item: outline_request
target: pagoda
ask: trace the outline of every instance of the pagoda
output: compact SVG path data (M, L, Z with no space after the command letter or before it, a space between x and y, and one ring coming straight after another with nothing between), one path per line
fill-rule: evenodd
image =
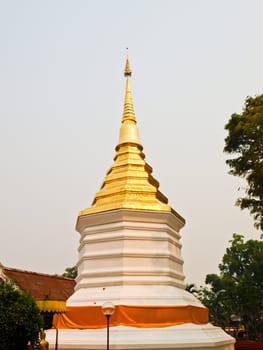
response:
M221 329L210 324L208 320L208 310L190 293L185 290L185 279L181 254L180 231L186 221L168 203L167 197L159 191L159 182L153 177L151 166L146 162L139 136L132 98L130 81L132 72L127 54L124 74L126 83L123 112L119 138L113 163L93 201L92 205L79 213L76 228L80 235L78 273L74 294L67 300L67 311L56 316L54 324L58 331L50 330L46 334L52 350L57 340L60 349L82 350L106 349L106 319L102 312L103 305L110 302L115 308L115 312L110 318L110 348L122 350L127 349L146 349L151 350L178 349L191 350L196 349L234 350L234 340Z

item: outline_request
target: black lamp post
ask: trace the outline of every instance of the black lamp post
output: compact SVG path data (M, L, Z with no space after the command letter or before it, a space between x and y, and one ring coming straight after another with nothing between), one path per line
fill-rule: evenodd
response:
M114 304L110 302L107 302L102 305L102 311L105 316L106 316L107 324L107 350L109 350L109 330L110 318L113 313L114 313L115 309L115 308Z

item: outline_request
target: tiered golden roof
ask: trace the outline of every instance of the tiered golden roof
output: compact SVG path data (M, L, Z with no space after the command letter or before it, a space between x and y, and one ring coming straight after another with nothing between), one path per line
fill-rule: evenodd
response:
M114 158L114 163L108 172L100 189L97 193L91 207L83 210L79 213L79 217L88 214L101 212L118 209L136 209L140 210L173 211L171 207L167 204L169 200L158 190L159 186L159 182L152 177L152 168L146 163L144 153L142 152L143 148L140 142L133 105L130 84L131 69L127 56L124 75L126 78L126 87L122 120L119 137L119 142L116 148L116 154Z

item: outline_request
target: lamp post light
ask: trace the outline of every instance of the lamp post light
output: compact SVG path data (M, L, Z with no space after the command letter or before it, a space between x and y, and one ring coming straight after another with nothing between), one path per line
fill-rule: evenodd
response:
M109 330L110 318L113 313L114 313L115 309L115 308L114 304L110 302L107 302L102 305L102 311L105 316L106 316L107 324L107 350L109 350Z
M234 337L237 338L238 334L239 326L241 319L239 315L233 314L230 317L230 318L233 324L234 328Z

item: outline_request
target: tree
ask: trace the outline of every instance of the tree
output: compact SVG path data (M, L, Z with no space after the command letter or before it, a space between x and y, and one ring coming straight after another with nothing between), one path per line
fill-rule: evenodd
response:
M34 346L38 343L39 337L39 332L43 324L40 312L32 296L21 290L9 283L2 283L0 286L0 350L22 350L27 349L27 345L29 341Z
M223 327L223 328L235 321L235 319L239 319L244 328L249 339L262 339L263 335L263 241L249 240L245 242L243 236L234 233L233 238L230 242L231 246L227 248L226 252L222 259L222 263L219 265L220 275L210 274L206 276L206 282L211 288L202 288L199 292L199 299L209 308L211 320Z
M247 186L245 190L245 197L238 199L236 204L242 209L248 209L254 218L256 228L263 230L263 94L255 97L247 97L243 110L241 114L232 114L225 128L228 132L225 142L224 152L237 156L226 161L230 168L230 174L244 178L247 182Z
M226 308L226 304L222 303L223 295L224 290L219 287L219 284L216 288L218 276L215 275L210 275L212 280L214 276L215 285L211 288L201 286L199 290L195 284L187 284L185 289L192 294L201 301L203 305L209 309L209 317L211 322L225 329L229 324L228 310ZM208 284L208 280L205 282Z
M63 277L65 277L75 279L77 276L77 271L78 273L77 266L72 266L74 267L68 267L66 268L64 274L63 272Z

